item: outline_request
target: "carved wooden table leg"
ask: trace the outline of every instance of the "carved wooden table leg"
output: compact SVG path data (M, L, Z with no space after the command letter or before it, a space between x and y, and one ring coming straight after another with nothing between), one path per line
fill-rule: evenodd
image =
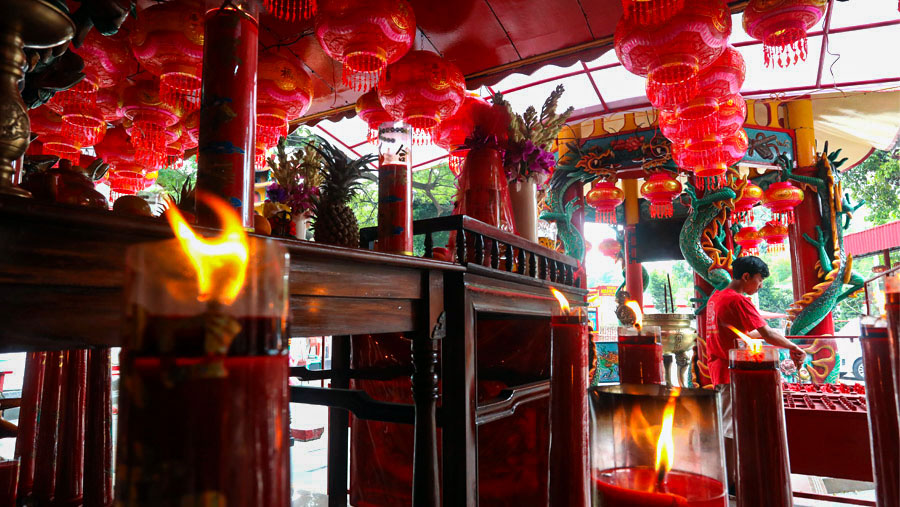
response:
M412 502L414 506L435 507L440 505L440 489L437 442L436 402L439 395L437 369L439 340L444 337L444 322L446 317L442 314L430 335L419 334L411 341L414 369L412 380L412 388L415 407L415 430Z

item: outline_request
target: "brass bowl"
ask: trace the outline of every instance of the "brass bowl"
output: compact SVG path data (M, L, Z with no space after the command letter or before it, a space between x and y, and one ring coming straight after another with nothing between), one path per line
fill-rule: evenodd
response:
M642 323L646 326L659 326L661 329L661 339L664 353L674 353L685 352L691 349L695 344L697 337L697 331L691 326L695 320L695 316L691 314L673 313L665 313L661 314L644 314Z

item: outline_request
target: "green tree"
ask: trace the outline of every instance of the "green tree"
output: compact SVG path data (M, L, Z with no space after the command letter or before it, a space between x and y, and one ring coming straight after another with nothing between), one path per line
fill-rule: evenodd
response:
M845 172L843 176L844 189L849 192L854 200L865 200L867 210L866 221L871 225L880 225L900 218L900 161L892 156L890 152L876 150L864 161L855 167Z

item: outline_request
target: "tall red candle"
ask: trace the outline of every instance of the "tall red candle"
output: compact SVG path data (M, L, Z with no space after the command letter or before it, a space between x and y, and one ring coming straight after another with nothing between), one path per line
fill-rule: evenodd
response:
M777 349L770 347L763 347L758 351L735 349L730 350L730 365L732 408L737 460L737 498L739 507L754 507L764 505L768 507L793 506L780 373L777 368L779 357Z
M56 484L58 437L62 381L63 353L58 351L47 352L43 390L38 421L38 434L35 455L35 467L33 489L33 496L37 502L48 503L53 500Z
M727 507L728 502L723 482L703 475L677 471L668 472L661 486L657 480L657 472L651 467L624 467L595 472L594 484L593 507Z
M256 123L256 91L258 48L258 30L253 1L224 2L212 0L216 7L206 12L204 28L204 48L198 153L197 188L223 198L239 211L243 226L248 229L253 228L253 195ZM215 218L210 210L200 207L197 212L202 224L215 225Z
M87 412L86 419L85 444L84 495L84 505L89 506L106 507L111 506L113 501L112 448L111 364L110 348L90 350L88 369Z
M618 346L619 376L621 384L664 384L662 353L662 347L660 337L660 328L656 326L647 326L641 329L619 327Z
M885 281L886 297L885 310L887 321L887 326L893 362L893 369L894 389L897 406L900 410L900 273L886 277ZM898 419L900 419L900 411L898 411Z
M894 385L891 377L890 350L887 328L884 321L876 321L870 318L864 318L861 324L861 341L866 382L866 395L874 478L876 486L876 498L879 507L900 507L900 450L900 428L897 416L897 400L893 391Z
M87 374L87 350L69 350L64 352L65 384L63 385L64 395L61 407L57 472L57 482L55 500L57 505L81 505L83 497L83 482L86 392Z
M407 255L413 255L412 177L410 149L412 142L410 127L400 122L383 123L379 128L378 215L378 250L383 252Z
M37 438L38 414L43 386L44 372L47 352L29 352L26 357L21 403L15 454L20 460L18 487L18 497L24 500L30 496L33 488L35 465L35 453Z
M586 322L580 315L563 315L551 317L552 343L551 424L550 457L550 505L585 506L589 505L589 471L590 467L589 440L589 415L587 389L589 384L588 369L589 332Z

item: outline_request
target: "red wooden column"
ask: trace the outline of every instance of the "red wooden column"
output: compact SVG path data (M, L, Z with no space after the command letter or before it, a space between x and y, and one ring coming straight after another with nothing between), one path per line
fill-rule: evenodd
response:
M643 308L643 274L642 263L635 261L636 249L636 225L639 221L639 200L637 180L633 179L623 180L623 189L625 193L625 216L626 220L625 237L625 276L626 290L635 301Z
M818 197L814 192L806 192L804 200L794 211L795 223L789 226L789 236L791 244L792 277L794 297L796 301L820 282L815 264L819 259L819 254L816 248L803 239L803 233L816 238L816 226L822 223ZM802 175L811 175L816 160L815 137L813 126L812 104L809 99L790 101L787 106L789 126L795 130L797 163L799 167L795 172ZM821 335L834 334L833 316L829 314L814 328L810 331L809 335Z
M256 94L258 51L258 24L256 19L255 2L208 0L204 28L204 47L201 104L199 128L198 165L197 188L223 198L238 210L245 228L253 228L253 195L256 125ZM198 208L198 217L202 225L216 225L217 221L210 211Z

